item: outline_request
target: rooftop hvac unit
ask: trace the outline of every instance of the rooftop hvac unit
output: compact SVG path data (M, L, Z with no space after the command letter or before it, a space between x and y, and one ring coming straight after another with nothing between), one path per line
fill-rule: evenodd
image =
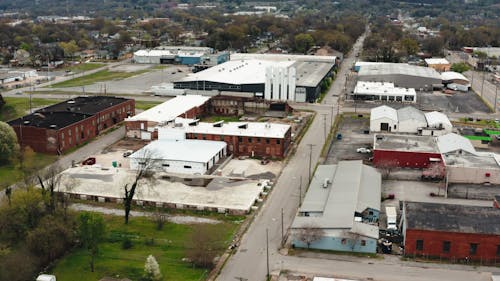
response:
M330 180L331 179L326 178L323 183L322 186L323 188L327 188L330 183L331 183Z

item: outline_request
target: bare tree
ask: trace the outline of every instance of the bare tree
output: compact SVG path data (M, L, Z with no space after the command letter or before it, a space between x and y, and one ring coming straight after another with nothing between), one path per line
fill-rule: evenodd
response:
M157 211L153 213L152 216L153 221L156 223L158 231L159 230L163 229L163 227L167 219L167 215L159 211Z
M37 178L41 188L42 188L42 194L44 197L48 196L48 203L45 204L49 212L53 213L56 209L56 197L55 192L59 185L61 181L61 168L57 165L51 165L46 169L36 174L36 178Z
M140 181L143 179L146 179L151 182L154 182L153 170L155 163L155 159L153 159L153 153L148 150L143 150L142 154L130 159L132 161L136 161L136 169L134 177L132 184L125 184L124 189L125 194L123 200L124 200L125 218L125 224L128 224L133 199Z
M392 171L398 167L397 161L393 159L385 159L378 161L375 166L378 168L382 175L383 180L384 179L388 179Z
M214 265L214 260L218 253L224 251L224 242L220 235L219 226L208 224L198 224L193 227L193 231L190 238L187 243L186 248L186 255L194 265L204 268L211 269Z
M65 220L67 217L67 210L69 206L69 192L71 192L76 185L80 184L78 180L72 177L69 177L64 180L62 184L64 187L64 191L58 190L58 195L57 197L60 205L63 209Z
M355 250L353 249L357 246L356 245L360 244L361 240L360 242L361 235L357 233L349 232L345 233L347 234L346 237L350 246L352 252L353 251Z
M313 224L307 224L300 229L297 237L299 240L307 245L307 248L310 248L310 245L314 242L322 238L325 234L324 230Z

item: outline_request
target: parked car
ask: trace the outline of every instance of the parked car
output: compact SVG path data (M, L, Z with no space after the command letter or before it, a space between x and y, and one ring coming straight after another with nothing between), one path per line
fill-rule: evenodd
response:
M127 157L131 155L133 152L132 150L127 150L127 151L123 153L123 157Z
M82 165L92 165L96 164L96 158L94 157L90 157L88 158L82 162Z
M263 165L265 165L269 163L269 159L265 158L263 158L260 163Z
M368 148L360 147L362 148L358 148L357 151L356 149L357 153L371 153L371 150Z

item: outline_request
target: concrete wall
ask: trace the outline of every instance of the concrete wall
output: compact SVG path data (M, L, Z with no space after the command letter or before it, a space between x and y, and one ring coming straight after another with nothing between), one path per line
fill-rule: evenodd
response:
M397 121L389 118L383 117L378 119L372 120L370 120L370 131L375 132L380 132L381 130L381 123L388 123L390 128L390 131L397 131ZM396 124L396 129L394 129L394 127Z
M448 181L451 183L461 183L480 184L489 183L493 184L500 185L500 170L486 167L482 168L474 167L447 166L446 169L448 173Z
M353 238L348 236L347 237L339 236L324 236L323 238L314 242L310 244L310 249L316 249L337 251L348 252L371 253L376 253L377 243L376 239L364 237ZM298 230L292 230L292 243L295 247L304 248L308 248L307 245L298 238L299 232Z
M423 255L431 257L439 257L457 259L463 259L467 257L471 260L483 261L500 260L496 253L497 253L497 248L500 244L500 235L493 235L466 233L431 231L411 229L406 229L405 234L405 255ZM448 240L451 244L449 253L443 252L443 242ZM477 243L478 245L476 254L472 255L470 252L470 243ZM423 240L423 250L416 250L416 240Z

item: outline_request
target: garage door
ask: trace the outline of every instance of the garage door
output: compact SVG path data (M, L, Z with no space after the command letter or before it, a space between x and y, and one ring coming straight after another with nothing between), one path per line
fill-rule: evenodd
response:
M381 123L380 126L380 130L383 131L388 131L389 129L389 124L387 123Z
M151 140L151 132L141 132L141 139L144 140Z

